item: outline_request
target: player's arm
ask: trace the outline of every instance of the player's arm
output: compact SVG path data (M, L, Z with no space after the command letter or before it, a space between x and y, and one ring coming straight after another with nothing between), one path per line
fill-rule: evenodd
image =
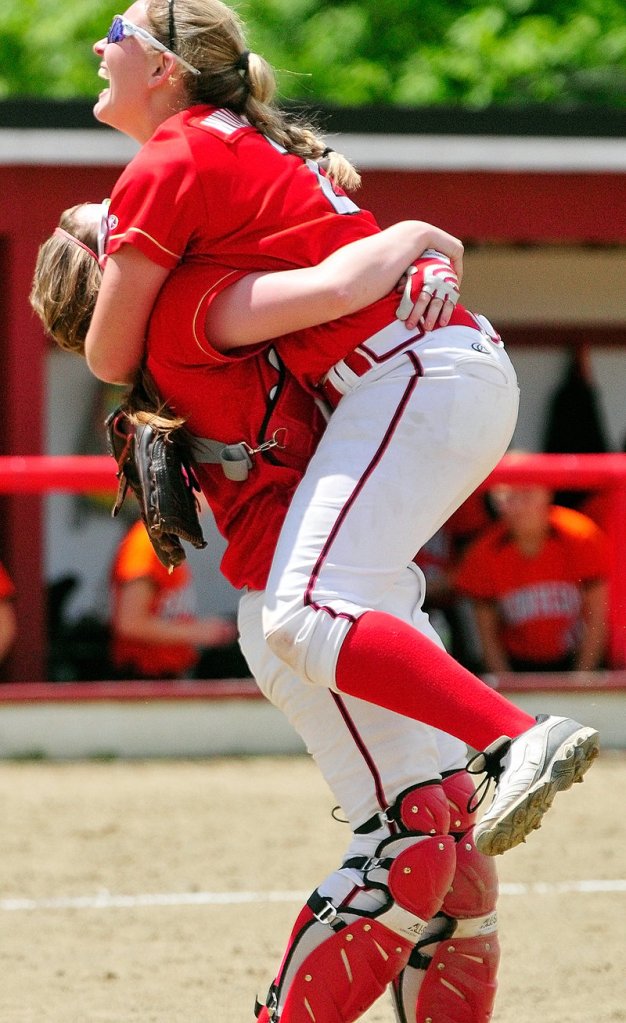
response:
M463 271L463 244L448 233L421 221L403 221L379 233L344 246L315 267L248 275L222 291L210 304L205 324L206 333L217 350L226 351L327 322L358 311L388 294L397 284L409 265L427 249L435 249L449 257L456 279L460 281ZM419 296L406 323L411 330L423 315L426 329L447 324L455 304L425 293Z
M162 646L184 643L201 647L214 647L227 645L235 641L237 633L235 624L221 617L196 618L163 618L153 614L152 604L156 590L154 583L149 578L137 578L121 584L117 608L113 625L117 635L131 641Z
M125 244L118 252L108 257L90 326L85 341L85 356L91 372L100 379L109 383L124 384L131 382L142 361L148 320L157 295L170 271L153 262L137 249Z
M500 621L497 606L494 601L477 599L473 603L476 626L482 651L483 659L486 670L493 673L505 672L510 670L510 666L506 652L500 638Z
M582 593L582 635L576 658L575 669L581 671L590 671L596 669L601 663L606 650L607 630L608 585L606 580L596 580L583 584Z
M248 275L216 297L207 313L206 330L215 348L225 351L333 320L361 309L387 294L395 285L410 263L427 249L436 249L449 257L457 278L462 276L463 247L461 242L446 232L420 221L406 221L338 250L316 267ZM123 246L118 252L108 257L90 327L85 342L85 357L94 376L111 383L130 383L142 361L147 325L154 301L169 272L132 246ZM406 324L411 329L425 312L425 329L431 329L436 322L445 327L454 305L425 293L419 296Z

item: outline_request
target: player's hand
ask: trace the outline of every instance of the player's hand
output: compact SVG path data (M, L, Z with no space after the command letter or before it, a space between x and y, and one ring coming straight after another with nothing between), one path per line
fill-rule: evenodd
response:
M448 259L460 285L463 277L463 268L464 247L461 240L443 230L432 225L428 224L425 245L425 249L421 254L422 258L428 254L441 255Z
M436 327L443 327L448 324L459 297L459 280L449 258L442 253L428 249L408 270L399 284L403 297L396 311L397 317L405 322L407 329L413 329L419 325L427 333Z

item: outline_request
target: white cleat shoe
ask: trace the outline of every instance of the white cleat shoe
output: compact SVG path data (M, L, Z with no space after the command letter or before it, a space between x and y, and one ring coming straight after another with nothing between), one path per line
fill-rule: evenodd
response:
M541 826L543 816L550 807L557 792L569 789L574 782L580 782L599 752L599 739L597 731L568 718L538 715L537 724L513 740L503 737L471 760L467 770L474 774L487 772L486 785L492 777L496 782L496 790L491 805L474 828L475 847L483 854L493 856L501 854L523 842L528 834Z

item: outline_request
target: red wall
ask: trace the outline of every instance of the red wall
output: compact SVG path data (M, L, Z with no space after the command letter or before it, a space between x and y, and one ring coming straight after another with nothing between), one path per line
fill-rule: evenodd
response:
M449 230L466 242L479 241L518 243L626 243L626 173L543 173L457 171L453 172L367 171L358 198L359 204L374 211L384 226L409 217L428 221Z
M0 166L0 223L2 287L2 332L0 336L4 409L0 449L3 454L35 454L44 451L45 408L44 378L46 345L38 321L27 302L38 246L51 233L63 208L83 200L97 200L109 194L120 168ZM42 499L35 496L16 496L2 499L0 525L0 556L7 567L16 587L16 610L19 626L19 636L15 651L4 670L5 677L20 681L44 679L46 616L43 564Z

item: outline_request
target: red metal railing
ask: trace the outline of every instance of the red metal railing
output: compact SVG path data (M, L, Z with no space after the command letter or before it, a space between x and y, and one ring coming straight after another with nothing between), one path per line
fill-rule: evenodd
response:
M611 453L588 455L555 455L537 454L506 456L483 485L483 489L496 482L539 482L556 489L602 490L607 500L607 529L612 545L613 554L610 584L610 663L613 668L626 667L626 454ZM115 464L109 456L2 456L0 460L0 494L33 494L51 491L80 492L89 491L112 492L116 490Z

